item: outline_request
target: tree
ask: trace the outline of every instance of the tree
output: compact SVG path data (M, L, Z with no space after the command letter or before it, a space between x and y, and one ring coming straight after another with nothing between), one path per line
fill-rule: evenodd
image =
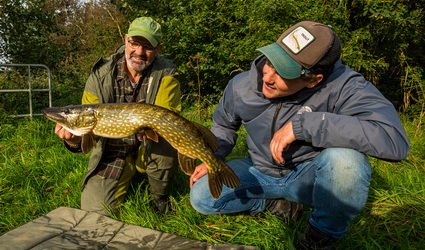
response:
M11 0L0 0L0 6L1 10L0 15L0 30L2 34L2 40L0 54L7 61L13 63L39 63L48 65L49 67L53 67L61 60L60 56L56 55L52 53L52 46L50 42L49 34L57 31L57 25L53 22L54 10L49 7L48 1L41 0L37 1Z
M363 74L379 88L398 107L405 109L415 105L424 103L423 82L423 67L425 63L424 44L424 12L423 1L409 0L319 0L313 1L275 0L130 0L92 1L82 4L75 0L0 0L2 8L0 14L0 30L4 35L0 53L7 56L12 62L32 62L43 63L56 70L55 75L68 86L81 88L96 57L109 55L122 40L130 22L140 16L151 16L162 24L164 35L165 47L162 53L177 64L181 73L188 79L182 84L184 94L188 95L199 90L203 97L215 103L228 80L235 74L249 69L252 60L260 54L256 49L276 40L283 31L298 21L305 20L317 21L331 25L340 37L343 48L342 59L344 63ZM202 67L193 68L192 58L202 59Z

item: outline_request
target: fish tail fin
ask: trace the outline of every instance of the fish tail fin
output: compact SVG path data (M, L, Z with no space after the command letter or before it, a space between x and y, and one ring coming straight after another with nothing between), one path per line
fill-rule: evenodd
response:
M226 164L224 162L220 161L219 161L221 166L219 167L219 171L215 172L216 171L210 171L210 173L208 173L208 183L210 192L213 198L217 200L220 196L222 189L222 185L224 184L230 188L234 188L240 185L240 183L239 179L232 169Z
M236 174L235 173L228 165L223 162L222 161L223 167L223 173L222 171L223 177L223 181L225 185L231 188L234 188L240 185L240 181Z

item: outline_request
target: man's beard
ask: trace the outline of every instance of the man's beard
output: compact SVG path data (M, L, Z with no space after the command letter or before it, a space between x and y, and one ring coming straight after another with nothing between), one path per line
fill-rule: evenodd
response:
M133 53L128 56L127 54L126 56L127 66L133 70L139 73L141 73L147 68L148 68L152 61L148 61L147 57L143 55L141 56L134 55L134 53ZM143 60L144 61L137 61L137 62L130 60L134 57L136 57Z

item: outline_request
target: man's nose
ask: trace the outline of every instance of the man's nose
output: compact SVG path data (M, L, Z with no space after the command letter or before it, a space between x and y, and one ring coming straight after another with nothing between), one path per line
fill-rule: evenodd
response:
M262 78L263 82L272 83L274 83L273 76L272 78L271 74L264 74Z
M139 55L143 55L147 52L146 51L144 46L139 46L135 51L136 54Z

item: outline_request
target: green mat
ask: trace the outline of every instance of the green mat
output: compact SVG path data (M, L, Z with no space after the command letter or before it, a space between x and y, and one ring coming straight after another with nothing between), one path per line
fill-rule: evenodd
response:
M124 223L99 214L78 209L64 207L60 207L39 218L25 224L0 236L0 249L106 249L203 249L211 249L252 250L257 248L252 246L217 244L207 243L151 229Z

